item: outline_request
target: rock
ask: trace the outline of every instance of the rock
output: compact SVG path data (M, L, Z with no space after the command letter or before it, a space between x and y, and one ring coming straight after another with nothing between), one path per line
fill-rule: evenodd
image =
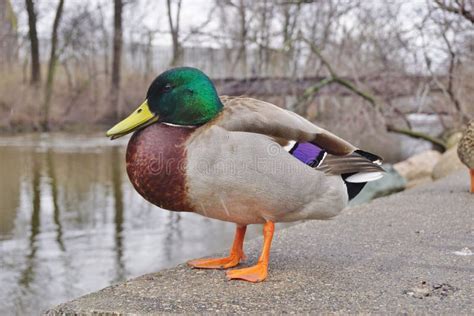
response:
M425 281L421 281L418 285L413 288L409 290L405 290L403 293L409 296L416 298L421 299L432 296L436 296L441 298L441 299L446 297L452 294L459 289L447 283L436 283L432 285Z
M407 188L423 183L430 182L433 169L435 165L441 157L440 153L434 150L429 150L413 156L404 161L398 163L393 166L396 171L403 177L407 180Z
M421 299L425 297L427 297L431 295L432 291L426 283L427 282L422 282L421 284L413 289L412 288L412 292L406 293L413 297ZM414 293L411 295L409 294Z
M459 251L456 251L452 252L456 255L463 256L470 256L474 254L468 247L465 247Z
M462 137L462 132L456 132L454 133L448 137L447 142L446 140L446 145L448 149L453 148L451 147L457 146L457 145Z
M443 153L438 161L434 167L432 173L432 178L435 180L446 176L452 172L460 169L465 168L459 158L457 154L457 144L455 146L449 149L444 153Z
M384 196L401 191L405 189L407 183L405 179L394 169L392 165L388 164L384 164L383 167L387 172L384 177L378 180L367 183L361 192L352 200L351 199L350 205L357 205L372 200L372 199Z

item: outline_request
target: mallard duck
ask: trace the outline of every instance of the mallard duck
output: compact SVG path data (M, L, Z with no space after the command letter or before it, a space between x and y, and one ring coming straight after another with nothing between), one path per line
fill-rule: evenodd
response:
M470 170L470 180L471 178L470 192L474 194L474 121L471 121L466 128L461 139L460 139L457 151L460 159Z
M367 181L378 179L382 176L381 159L376 155L360 150L348 142L296 114L266 102L247 97L219 97L213 84L207 75L195 68L184 67L169 70L161 74L151 83L144 102L128 117L110 129L106 134L113 139L135 131L128 144L126 155L126 170L134 187L146 200L164 209L181 212L192 212L211 218L236 223L235 238L228 257L191 260L187 263L193 268L214 269L224 269L237 266L245 258L243 244L247 224L263 224L264 245L256 266L227 271L227 278L258 282L266 280L271 244L274 231L274 223L316 219L328 219L336 216L361 189Z

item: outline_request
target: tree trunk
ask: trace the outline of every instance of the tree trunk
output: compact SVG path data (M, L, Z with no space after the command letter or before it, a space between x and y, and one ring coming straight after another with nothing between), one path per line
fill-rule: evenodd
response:
M53 25L51 40L51 47L49 63L48 67L47 80L45 88L45 98L43 108L44 114L42 123L42 127L43 131L49 131L49 123L50 109L51 99L53 88L54 78L56 67L58 57L56 51L57 51L58 31L59 26L63 10L64 0L59 0Z
M100 33L101 37L100 41L102 42L101 47L101 51L103 54L103 60L104 66L103 70L106 77L108 77L110 73L110 45L109 40L110 40L107 26L105 22L106 19L105 16L103 7L100 3L98 6L98 11L100 19Z
M114 0L114 27L113 46L113 50L111 91L111 97L112 109L114 109L115 119L119 119L121 115L120 94L121 70L122 47L123 43L122 20L122 16L123 4L122 0Z
M37 22L35 9L33 0L26 0L26 6L28 15L29 31L29 36L31 48L31 85L38 85L41 80L40 66L39 53L39 45L36 26L36 22Z
M239 16L239 40L238 38L239 45L238 52L235 60L232 66L231 72L234 73L237 66L240 61L240 72L244 78L247 76L247 54L246 45L248 29L247 28L247 20L246 9L245 5L244 0L240 0L237 7Z
M180 17L182 0L177 0L177 10L175 20L173 23L172 9L171 6L171 0L167 0L167 6L168 20L170 29L170 33L172 38L172 43L173 53L172 57L171 66L176 66L180 64L182 55L182 49L181 44L179 39Z
M10 0L2 0L0 3L0 40L2 41L2 45L0 45L0 66L2 71L11 71L13 70L12 66L18 61L18 36L17 17L14 11Z

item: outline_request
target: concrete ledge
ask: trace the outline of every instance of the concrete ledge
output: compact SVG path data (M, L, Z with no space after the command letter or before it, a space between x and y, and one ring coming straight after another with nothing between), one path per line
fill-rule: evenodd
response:
M474 257L465 247L474 251L474 232L473 228L474 196L468 193L468 170L451 175L434 183L397 194L346 210L342 215L330 221L311 221L275 233L268 281L258 284L252 284L236 281L226 282L223 271L192 270L184 265L144 276L115 285L58 306L46 312L50 315L75 314L114 314L200 313L204 312L245 313L321 312L326 313L395 313L470 314L474 313L473 296ZM261 238L246 243L248 265L255 263L261 245Z

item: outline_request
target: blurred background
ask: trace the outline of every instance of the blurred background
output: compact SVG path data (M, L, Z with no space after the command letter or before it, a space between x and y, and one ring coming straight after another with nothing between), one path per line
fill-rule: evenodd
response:
M0 285L0 314L29 314L130 277L154 271L228 247L233 237L233 225L213 221L191 214L179 214L162 211L143 200L132 188L124 171L124 154L127 137L110 143L103 132L142 102L152 79L167 68L186 65L199 68L212 77L221 95L246 95L265 100L298 113L363 148L381 155L389 162L396 163L428 149L444 152L451 146L452 138L474 115L474 0L468 0L349 0L0 0ZM258 226L250 232L250 238L260 234Z

